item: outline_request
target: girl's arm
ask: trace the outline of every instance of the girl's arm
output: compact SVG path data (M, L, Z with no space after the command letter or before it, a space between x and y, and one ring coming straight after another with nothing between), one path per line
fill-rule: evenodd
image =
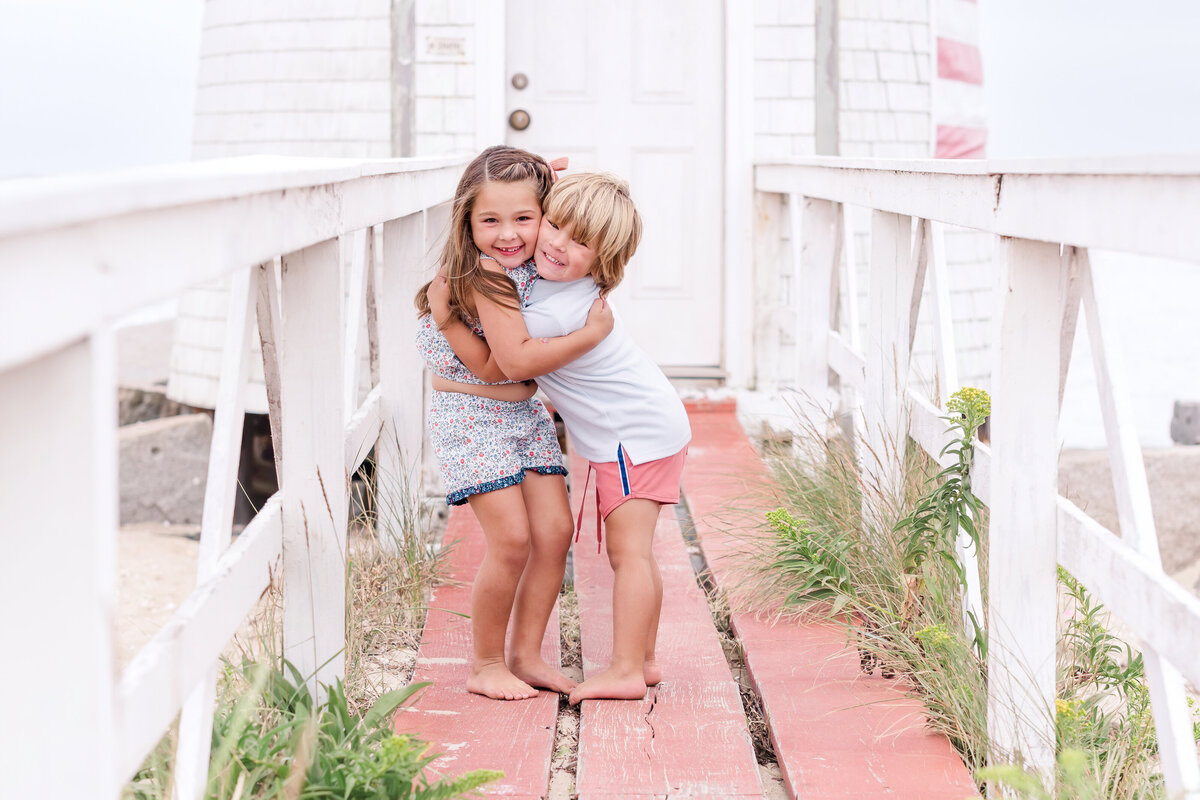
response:
M449 286L443 276L439 275L432 280L427 292L431 314L434 324L438 325L454 352L472 374L487 383L496 383L509 380L497 364L488 343L476 334L449 308ZM450 323L442 327L449 317Z
M519 381L538 377L564 366L590 351L610 333L614 324L613 312L604 299L599 298L594 302L583 327L564 336L536 339L530 336L520 311L476 296L477 312L491 351L492 357L509 379Z

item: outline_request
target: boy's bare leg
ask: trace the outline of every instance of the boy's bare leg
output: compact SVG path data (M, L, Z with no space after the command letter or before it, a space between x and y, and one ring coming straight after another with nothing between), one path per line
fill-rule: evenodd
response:
M655 599L652 609L653 613L652 620L648 633L643 670L643 676L647 686L655 686L662 680L662 671L656 659L656 642L661 611L663 590L660 570L652 550L651 555L651 564Z
M573 526L564 477L527 472L521 487L530 527L531 550L517 589L513 611L513 626L508 658L509 669L518 677L530 685L562 693L569 693L576 684L544 660L540 652L548 619L561 589Z
M520 576L528 559L530 550L529 533L523 498L519 485L472 496L468 500L482 528L487 542L487 550L472 586L471 599L473 658L466 686L468 691L496 699L511 700L526 699L536 696L537 690L514 675L506 664L504 643L508 622Z
M586 680L570 693L570 702L574 704L588 698L640 699L646 695L644 668L649 632L657 617L653 556L653 535L660 508L660 503L643 499L634 499L625 502L612 512L605 521L607 552L614 572L613 595L613 655L611 664L605 671Z

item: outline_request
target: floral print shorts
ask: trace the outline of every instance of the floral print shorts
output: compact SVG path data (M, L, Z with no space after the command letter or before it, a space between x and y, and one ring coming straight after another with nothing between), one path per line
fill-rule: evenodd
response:
M520 402L507 402L468 394L434 391L428 421L431 443L440 463L448 505L462 505L472 494L481 494L521 483L527 470L545 474L567 475L551 415L539 399L533 398Z

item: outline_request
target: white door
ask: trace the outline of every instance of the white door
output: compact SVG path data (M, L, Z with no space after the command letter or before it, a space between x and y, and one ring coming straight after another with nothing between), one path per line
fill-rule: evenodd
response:
M601 168L626 177L644 221L642 244L612 299L619 315L634 338L660 364L676 375L707 375L722 364L723 142L723 33L721 0L590 0L557 0L553 3L510 0L507 4L507 113L525 110L530 124L522 131L508 125L508 143L551 157L569 155L571 171Z

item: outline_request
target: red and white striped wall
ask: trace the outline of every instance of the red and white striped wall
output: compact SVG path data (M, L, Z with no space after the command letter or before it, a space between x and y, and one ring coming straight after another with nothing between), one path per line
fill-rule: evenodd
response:
M935 0L937 73L934 82L934 123L936 130L935 156L939 158L983 158L986 153L987 128L979 31L979 13L977 0Z

